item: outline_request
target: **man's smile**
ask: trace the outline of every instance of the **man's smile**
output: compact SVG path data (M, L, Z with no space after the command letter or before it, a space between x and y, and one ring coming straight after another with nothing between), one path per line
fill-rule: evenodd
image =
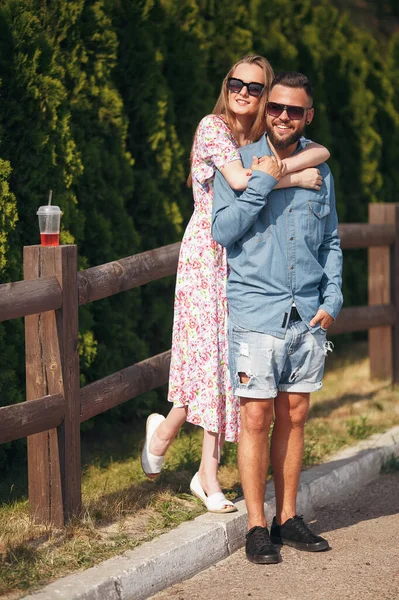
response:
M283 133L285 133L292 130L293 129L291 126L281 123L278 123L273 125L273 127L277 129L279 131Z

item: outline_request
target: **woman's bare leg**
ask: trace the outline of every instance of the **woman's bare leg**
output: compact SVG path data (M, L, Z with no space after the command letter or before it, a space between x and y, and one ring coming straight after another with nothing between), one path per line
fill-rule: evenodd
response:
M209 495L222 491L218 479L219 451L219 435L216 433L204 430L201 461L199 469L199 478L202 486L206 494Z
M204 430L201 461L199 469L199 477L202 488L208 496L221 491L221 487L218 478L218 470L220 450L224 440L224 435L220 436L216 433ZM149 450L153 454L160 456L164 455L176 436L180 428L186 420L187 411L186 407L173 407L164 421L158 427L153 434Z
M220 435L217 433L206 431L204 429L204 434L202 450L202 456L199 471L199 478L202 488L208 496L222 491L218 478L218 468L220 460L220 454L221 446L224 441L224 434Z
M163 422L156 429L152 436L149 451L156 456L163 456L172 443L181 427L186 420L187 412L187 407L172 407L169 413Z

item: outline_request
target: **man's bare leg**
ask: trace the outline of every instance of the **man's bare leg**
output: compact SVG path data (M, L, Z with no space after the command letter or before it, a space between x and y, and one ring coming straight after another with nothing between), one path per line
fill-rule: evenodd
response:
M271 458L274 474L276 497L276 519L271 528L271 540L276 544L288 545L303 551L319 552L329 548L328 541L320 536L314 534L302 518L296 514L296 500L303 455L304 439L304 429L309 407L309 393L305 394L281 392L276 399L275 408L275 423L272 437L271 450Z
M309 393L294 393L280 392L275 400L275 420L272 437L271 448L271 458L276 496L276 521L280 525L296 514L296 499L303 456L304 442L304 430L309 408Z
M273 401L269 399L259 399L241 398L241 430L238 448L238 463L243 491L248 514L248 529L257 526L266 527L266 518L264 510L264 498L268 465L268 435L273 415Z

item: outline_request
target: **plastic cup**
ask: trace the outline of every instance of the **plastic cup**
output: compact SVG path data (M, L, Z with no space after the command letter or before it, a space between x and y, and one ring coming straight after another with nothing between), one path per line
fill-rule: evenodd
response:
M60 221L62 212L58 206L48 205L39 207L37 211L39 221L39 225L41 241L42 246L59 246Z

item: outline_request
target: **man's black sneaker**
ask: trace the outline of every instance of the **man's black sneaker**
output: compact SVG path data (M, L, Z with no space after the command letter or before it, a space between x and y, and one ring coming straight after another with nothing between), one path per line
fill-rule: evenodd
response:
M320 536L315 535L306 524L301 516L296 515L289 519L282 525L278 525L274 517L271 528L271 539L274 544L284 545L288 545L300 550L315 552L322 551L328 549L329 547L328 541Z
M272 543L269 534L267 527L255 526L250 529L246 535L246 556L249 561L260 564L271 564L279 562L279 555L278 551Z

